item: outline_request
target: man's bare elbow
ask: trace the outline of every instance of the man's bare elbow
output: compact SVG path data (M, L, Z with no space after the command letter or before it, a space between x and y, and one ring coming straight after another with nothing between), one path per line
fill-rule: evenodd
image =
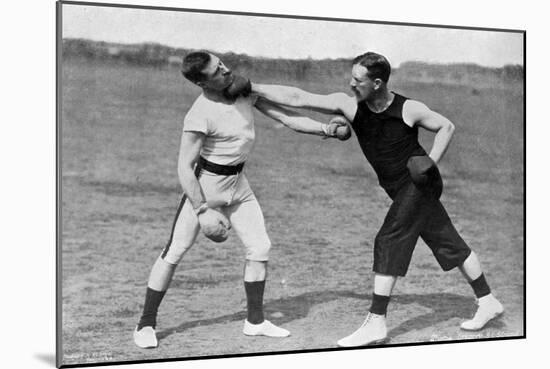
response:
M455 130L455 125L451 122L449 121L446 128L449 134L452 135L454 134Z

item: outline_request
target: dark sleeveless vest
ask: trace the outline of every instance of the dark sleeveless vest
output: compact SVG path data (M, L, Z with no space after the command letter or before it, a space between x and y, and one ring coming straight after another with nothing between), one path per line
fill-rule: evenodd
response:
M391 195L410 179L409 173L406 165L409 157L427 154L418 141L418 126L409 127L403 120L402 112L404 103L408 98L395 93L394 100L386 110L380 113L375 113L370 110L365 101L358 103L358 109L353 121L352 126L358 139L361 148L365 156L377 174L380 185Z

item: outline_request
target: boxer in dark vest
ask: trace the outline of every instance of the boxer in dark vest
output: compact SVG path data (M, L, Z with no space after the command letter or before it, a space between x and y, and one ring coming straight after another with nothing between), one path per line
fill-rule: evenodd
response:
M385 56L369 52L354 58L350 86L355 96L351 97L344 93L324 95L313 94L294 87L271 85L252 84L252 91L262 97L275 103L291 107L308 108L321 112L341 114L350 121L365 156L376 172L381 186L393 201L382 226L375 239L374 250L374 287L372 303L366 318L360 328L350 335L338 341L338 345L346 347L366 345L384 341L387 337L386 312L392 290L398 277L405 276L417 241L420 236L430 248L444 272L458 267L473 289L479 306L473 318L460 324L463 330L480 330L492 319L503 313L503 306L493 295L486 281L476 254L466 244L457 232L439 198L442 190L442 180L437 166L450 143L455 127L451 121L430 109L423 103L408 98L387 89L391 67ZM431 151L428 155L417 140L419 127L436 133Z

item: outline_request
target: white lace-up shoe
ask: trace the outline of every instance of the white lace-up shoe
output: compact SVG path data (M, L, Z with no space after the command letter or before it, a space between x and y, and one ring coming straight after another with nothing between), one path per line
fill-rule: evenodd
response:
M154 328L150 326L146 326L138 331L137 326L133 334L134 341L137 346L141 348L155 348L158 346L158 342Z
M252 324L245 320L243 331L244 335L255 336L282 337L286 337L290 335L290 332L287 330L276 326L269 321L265 320L259 324Z
M383 343L387 337L387 330L385 316L373 314L370 311L360 328L350 335L338 341L337 345L341 347L352 347Z
M479 299L477 303L478 307L477 311L472 319L467 321L463 322L460 327L464 330L473 331L481 330L488 322L497 317L501 315L505 311L502 305L491 293Z

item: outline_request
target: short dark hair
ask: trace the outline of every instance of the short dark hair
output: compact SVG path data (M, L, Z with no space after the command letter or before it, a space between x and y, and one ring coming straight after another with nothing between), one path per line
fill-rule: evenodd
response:
M368 69L367 76L372 80L379 78L383 81L387 83L389 79L391 71L391 67L389 61L382 55L372 52L367 52L363 54L358 56L353 60L352 65L358 64Z
M182 71L183 76L192 82L196 83L204 80L204 76L202 72L211 60L211 56L208 52L204 51L197 51L190 53L183 58Z

